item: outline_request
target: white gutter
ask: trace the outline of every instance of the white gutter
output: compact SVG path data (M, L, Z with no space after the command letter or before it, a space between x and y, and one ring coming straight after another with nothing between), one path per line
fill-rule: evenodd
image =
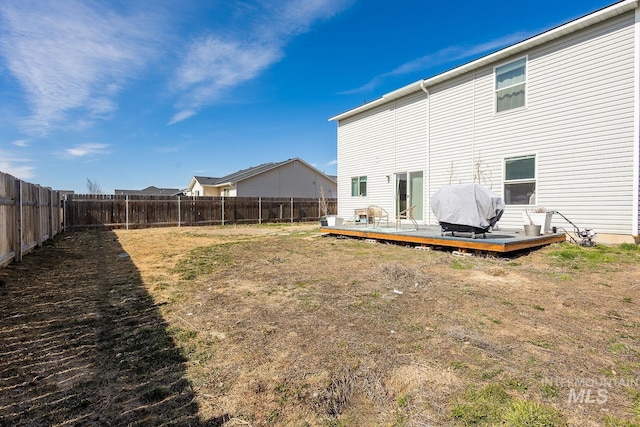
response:
M638 7L640 0L624 0L582 17L503 49L425 80L420 80L389 93L373 101L328 119L330 121L339 121L371 109L419 90L425 86L431 87L436 84L509 57L580 30L625 13Z
M418 90L425 80L420 80L384 95L382 97L356 108L328 119L328 121L338 121L349 117L364 111L372 109L378 106L412 93Z

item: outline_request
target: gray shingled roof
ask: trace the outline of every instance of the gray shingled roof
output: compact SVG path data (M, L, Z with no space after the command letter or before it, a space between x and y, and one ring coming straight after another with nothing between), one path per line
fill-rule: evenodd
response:
M182 190L175 188L159 188L154 186L150 186L142 190L136 190L116 189L113 194L120 195L126 195L124 194L133 195L163 195L170 196L180 194Z
M261 165L245 169L238 171L220 178L197 176L193 177L202 185L209 185L213 186L226 183L233 183L241 181L260 174L272 169L274 169L292 161L303 161L297 157L293 159L289 159L281 162L273 162L261 164Z
M235 172L219 179L218 183L234 182L238 182L262 173L280 166L291 161L291 159L281 162L275 162L265 163L260 165Z
M195 180L201 184L202 185L216 185L216 183L221 179L219 178L201 176L194 176Z

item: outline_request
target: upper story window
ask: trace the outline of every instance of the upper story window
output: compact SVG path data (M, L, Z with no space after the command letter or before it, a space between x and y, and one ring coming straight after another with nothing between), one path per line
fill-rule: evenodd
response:
M504 182L504 196L505 204L510 205L536 205L536 155L527 156L505 159Z
M360 176L358 177L352 177L351 182L351 193L352 197L367 196L367 176Z
M526 77L526 70L527 58L522 58L495 68L495 80L496 112L501 112L516 108L525 107Z

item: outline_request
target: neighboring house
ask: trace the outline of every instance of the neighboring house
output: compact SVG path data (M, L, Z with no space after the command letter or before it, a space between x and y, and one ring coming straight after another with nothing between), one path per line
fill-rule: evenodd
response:
M329 119L338 122L338 214L343 217L353 217L354 210L372 204L380 205L392 214L416 204L415 217L420 223L438 225L429 205L429 197L445 184L478 182L505 198L506 210L498 226L505 228L523 228L523 211L541 207L560 212L580 227L593 228L608 241L637 241L639 232L640 14L637 1L625 0L436 76L407 85L380 98ZM571 230L570 226L556 214L551 224Z
M336 198L336 180L325 174L299 158L295 158L284 161L269 163L239 171L221 178L193 176L185 193L190 196L245 197L286 197L315 198L320 197L320 190L323 189L326 198Z
M175 188L158 188L154 186L150 186L142 190L128 190L116 189L114 192L115 195L136 195L159 196L178 196L183 195L183 190Z

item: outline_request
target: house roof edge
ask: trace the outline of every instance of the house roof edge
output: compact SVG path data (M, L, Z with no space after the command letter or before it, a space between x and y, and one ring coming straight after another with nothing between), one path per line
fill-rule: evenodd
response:
M329 118L328 121L339 121L374 108L411 93L422 90L423 86L427 88L460 75L517 54L524 51L603 21L625 13L638 7L640 0L622 0L613 4L600 9L534 36L449 70L426 79L415 82L388 93L375 100Z

